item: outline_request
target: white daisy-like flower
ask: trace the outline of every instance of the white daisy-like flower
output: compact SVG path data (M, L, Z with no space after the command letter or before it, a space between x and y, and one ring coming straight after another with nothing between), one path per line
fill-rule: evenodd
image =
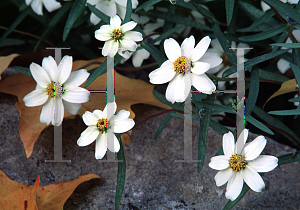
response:
M244 181L253 191L257 192L261 192L265 185L261 177L257 172L268 172L274 169L278 164L278 158L268 155L260 155L265 146L267 141L264 136L259 136L249 143L245 144L247 140L248 136L248 130L244 128L235 145L233 133L229 132L223 135L223 149L224 155L215 156L211 158L211 162L209 164L210 167L216 170L220 170L215 176L214 178L218 187L223 185L228 182L225 195L227 199L234 200L238 197L242 189Z
M116 153L120 150L120 145L118 140L114 133L123 133L128 131L133 128L134 124L134 120L129 119L130 113L129 111L123 110L119 111L117 115L113 115L116 111L117 106L115 102L111 103L108 103L105 107L103 111L99 110L95 110L91 113L92 112L87 111L83 114L82 118L84 122L88 127L82 132L80 137L76 143L80 146L86 146L90 144L96 140L95 148L95 159L102 159L105 154L106 154L107 148L112 152ZM110 137L114 140L112 141L108 141Z
M133 31L129 31L132 30L138 24L133 21L131 21L126 23L121 26L121 20L118 15L111 17L110 21L110 25L102 25L99 29L95 31L95 38L101 41L106 41L103 47L102 51L102 55L104 56L108 56L113 57L115 56L117 52L122 56L126 58L128 58L130 55L128 51L135 51L137 47L136 41L142 41L143 39L142 34L139 32Z
M60 8L61 6L61 4L55 0L25 0L26 4L29 5L29 3L31 7L34 12L39 15L43 15L43 4L49 13L56 10Z
M220 65L214 68L210 69L207 73L212 74L217 74L218 77L222 77L223 72L232 66L232 65L224 51L218 39L213 39L211 42L212 48L208 49L207 52L209 52L218 53L221 57L223 61L222 62ZM236 42L232 41L231 44L231 48L247 48L251 47L249 45L244 43L239 43L236 47ZM235 53L237 57L237 62L241 64L244 59L246 60L248 59L244 58L244 55L238 56L237 55L237 50L234 50ZM225 88L225 81L219 81L218 84L218 89L220 90L224 90ZM229 75L229 78L232 78L237 77L237 73L236 73ZM246 55L250 50L251 49L246 49L244 51ZM232 82L234 81L230 81L230 84L234 83Z
M193 35L184 40L180 47L178 43L173 38L166 39L164 43L164 49L168 59L160 67L149 74L150 82L154 84L161 84L169 82L166 92L166 99L172 103L177 102L184 102L189 94L192 85L199 91L210 95L216 88L214 84L205 74L209 69L217 66L223 61L217 53L210 53L206 52L209 46L211 39L207 36L202 39L195 48L195 40Z
M42 62L42 67L34 62L30 66L30 70L33 77L37 83L36 89L24 97L23 100L26 106L31 107L43 105L40 116L40 122L49 125L51 121L53 126L58 126L62 123L64 114L64 109L75 116L81 107L81 103L89 102L89 91L83 88L79 87L88 78L89 74L84 68L71 73L72 65L72 56L64 56L58 67L53 57L49 56L44 58Z
M290 68L289 63L288 61L282 58L280 58L277 63L277 67L282 74L285 74L288 69ZM300 30L293 30L292 33L295 38L299 43L300 40ZM288 37L285 43L293 43L291 39ZM292 53L292 50L287 51L290 53ZM288 49L284 47L283 47L280 49Z
M118 14L124 21L124 19L126 14L127 0L87 0L87 4L88 3L92 5L95 5L96 8L105 14L110 17L112 17ZM101 19L97 17L94 13L91 13L90 20L94 25L98 24L101 20ZM138 0L132 0L132 9L134 9L136 8L138 4Z
M263 11L265 12L271 9L269 5L262 1L261 2L261 6ZM293 4L297 4L299 0L280 0L281 2L285 3L289 2L287 3Z

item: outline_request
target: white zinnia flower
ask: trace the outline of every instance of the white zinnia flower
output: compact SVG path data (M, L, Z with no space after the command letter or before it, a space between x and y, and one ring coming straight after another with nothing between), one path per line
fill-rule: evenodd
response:
M162 84L170 81L166 91L166 99L172 103L177 102L184 102L189 94L192 85L199 91L210 95L216 88L214 84L205 74L209 69L218 66L222 61L218 54L214 53L208 53L206 52L211 40L208 36L204 37L195 48L195 40L192 35L184 40L180 47L178 43L174 39L170 38L165 40L164 45L165 52L168 58L160 67L149 74L150 82L154 84Z
M43 105L40 117L40 122L48 125L51 121L53 126L59 126L62 122L64 114L64 109L75 116L80 108L82 103L89 101L89 91L78 86L80 85L88 78L89 74L84 68L71 73L72 65L72 56L64 56L58 67L53 57L49 56L44 58L42 62L42 67L34 62L30 66L30 70L33 77L37 83L36 89L24 97L23 100L26 106L31 107Z
M42 7L44 3L44 5L48 12L51 12L56 10L60 8L61 6L61 4L55 0L25 0L26 4L28 5L30 4L32 9L35 13L39 15L43 15Z
M289 63L288 61L282 58L280 58L277 63L277 67L282 74L285 74L288 69L290 68ZM292 33L295 38L299 43L300 40L300 30L293 30ZM293 43L291 39L288 37L285 43ZM292 53L292 50L287 51L290 53ZM280 49L288 49L284 47L283 47Z
M96 140L95 149L95 159L102 159L105 154L106 154L107 148L112 152L118 152L120 148L120 145L118 140L114 133L122 133L126 132L131 129L132 129L135 123L132 119L128 119L130 115L130 111L123 110L119 111L117 115L113 115L116 111L117 106L115 102L111 103L108 103L105 107L103 111L99 110L94 110L93 113L87 111L83 114L82 118L84 122L88 127L82 132L80 137L77 142L78 146L86 146L90 144ZM111 141L107 141L109 135L111 137L115 140Z
M248 130L244 128L235 145L233 133L229 132L223 135L223 149L224 155L215 156L211 158L211 162L209 164L210 167L216 170L220 170L215 176L214 178L218 187L223 185L228 182L225 195L227 199L234 200L238 197L242 189L244 181L253 191L257 192L261 192L265 185L261 177L257 172L268 172L274 169L278 164L278 160L276 157L268 155L260 155L265 146L267 141L264 136L259 136L249 143L245 145L248 135Z
M115 56L117 52L122 56L127 58L130 56L128 50L132 51L136 51L137 45L134 41L142 41L143 39L142 34L138 32L134 31L129 31L132 30L138 24L133 21L131 21L126 23L121 26L121 20L118 15L111 17L110 21L110 25L102 25L99 29L95 31L95 38L101 41L106 41L103 47L102 51L102 55L104 56L108 56L113 57Z
M271 9L269 5L262 1L261 2L261 6L263 11L265 12ZM285 3L289 2L287 3L293 4L297 4L299 0L280 0L281 2Z
M105 14L110 17L112 17L118 14L122 19L124 19L126 14L127 0L87 0L87 4L88 3L92 5L96 5L95 7L99 10ZM90 20L94 25L98 24L101 20L101 19L97 17L94 13L91 13ZM136 8L138 4L138 0L132 0L132 9L134 9Z

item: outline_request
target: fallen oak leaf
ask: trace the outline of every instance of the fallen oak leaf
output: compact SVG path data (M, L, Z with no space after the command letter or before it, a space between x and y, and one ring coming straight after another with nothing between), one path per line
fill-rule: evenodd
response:
M38 177L34 186L35 187L30 188L24 183L19 183L12 180L2 171L0 169L0 187L1 185L0 192L0 208L4 210L15 209L33 210L37 210L38 208L36 205L36 191L38 187L40 180L39 175Z
M60 210L64 207L63 206L66 201L77 187L77 186L86 181L97 178L100 178L102 183L102 179L99 175L92 173L88 173L90 174L86 174L82 175L75 180L71 181L64 181L52 184L42 187L43 186L38 186L36 190L36 198L37 206L39 210ZM32 184L29 188L33 188Z
M0 92L11 94L17 96L19 100L16 104L16 106L20 112L21 116L19 128L20 137L23 143L27 158L29 158L32 153L35 142L40 134L47 126L47 125L40 123L39 119L42 106L32 107L26 107L23 101L24 96L36 88L36 83L33 78L22 74L17 74L3 80L0 84ZM116 102L118 106L117 111L124 109L130 111L130 118L134 119L135 115L131 109L131 105L141 103L157 106L166 109L171 109L171 107L160 102L153 94L154 85L149 84L144 81L135 79L130 79L115 72L115 92ZM106 95L103 93L99 93L91 92L89 102L82 104L82 107L77 114L81 116L87 111L93 111L96 109L103 109L106 104ZM88 86L89 90L106 90L106 73L97 78L92 84ZM91 62L91 61L84 61L80 60L73 63L72 71L76 70L85 65ZM64 118L70 119L75 118L75 116L65 111ZM94 64L86 68L88 70L99 66L99 64ZM103 62L105 58L101 57L92 61L97 61Z
M0 79L1 81L1 74L2 74L4 70L8 68L10 64L13 60L16 57L20 55L18 54L12 54L8 56L0 56Z

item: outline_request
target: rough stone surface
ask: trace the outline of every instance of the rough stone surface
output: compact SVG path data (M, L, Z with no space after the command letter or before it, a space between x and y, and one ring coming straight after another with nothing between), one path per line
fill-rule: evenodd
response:
M174 160L183 160L183 120L178 118L172 118L157 140L153 139L155 132L165 115L160 115L147 121L134 129L130 138L129 146L124 146L127 167L125 188L119 209L130 210L151 210L156 209L161 210L222 209L228 201L225 196L226 185L218 188L215 184L214 177L217 172L207 166L211 157L218 151L222 144L222 136L209 128L205 163L201 172L197 173L196 163L179 163ZM70 159L72 163L47 163L43 161L53 159L53 127L49 127L42 132L34 147L33 154L27 159L19 136L18 127L20 117L19 112L14 105L17 101L16 97L0 93L0 170L4 171L12 180L32 185L39 174L41 178L41 186L63 181L73 180L86 173L98 173L103 179L103 183L98 179L91 180L80 185L66 202L64 209L69 210L83 210L114 209L114 203L117 169L117 163L101 162L96 160L94 156L95 150L95 143L85 147L79 147L76 142L82 132L86 127L79 115L76 119L63 121L63 159ZM250 190L234 208L239 210L258 209L299 209L300 203L300 189L299 162L280 166L263 176L266 187L260 194ZM164 110L151 106L139 104L132 107L136 114L135 122L137 123L149 116L158 113ZM277 156L293 152L290 147L279 144L269 138L266 147L263 153ZM193 125L193 159L197 158L197 132L199 125L195 119ZM257 135L250 133L248 141L253 140Z

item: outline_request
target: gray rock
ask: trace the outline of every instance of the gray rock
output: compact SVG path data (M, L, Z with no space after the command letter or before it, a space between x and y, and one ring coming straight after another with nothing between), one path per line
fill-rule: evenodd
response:
M209 128L205 163L201 172L197 174L197 163L179 163L174 160L183 160L183 119L172 118L157 140L153 138L158 126L165 115L161 115L147 121L134 129L130 139L130 146L124 146L127 167L125 188L119 209L141 209L145 210L159 209L163 210L222 209L228 201L225 196L226 185L219 187L215 186L214 176L218 172L208 167L209 160L219 149L222 145L222 136ZM16 97L0 93L0 170L4 171L11 179L31 185L35 183L36 176L41 175L41 185L48 185L56 182L73 180L86 173L98 173L103 179L103 183L98 179L91 180L80 185L66 202L64 209L69 210L84 210L114 209L114 204L117 170L117 163L103 162L97 161L94 156L95 150L95 143L85 147L79 147L76 142L82 132L86 127L79 115L76 119L63 121L63 159L70 159L72 163L45 163L44 160L53 160L53 127L49 127L42 132L35 145L32 156L27 159L19 136L18 127L20 116L19 112L14 105L17 101ZM300 203L299 199L300 189L299 162L280 166L263 176L266 187L260 194L250 190L234 208L239 210L254 209L299 209ZM136 114L135 122L137 123L149 116L158 113L163 109L141 104L132 106ZM277 156L292 152L291 148L269 139L263 153ZM193 159L197 159L197 136L198 124L194 119L193 135ZM250 133L248 140L254 139L257 135Z

